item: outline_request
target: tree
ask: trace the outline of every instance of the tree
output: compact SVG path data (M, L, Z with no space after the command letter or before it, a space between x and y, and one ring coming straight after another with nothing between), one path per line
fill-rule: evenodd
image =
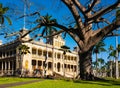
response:
M22 55L29 53L30 53L29 48L27 45L21 45L17 48L19 49L19 54Z
M3 7L2 3L0 3L0 25L4 24L5 20L5 18L8 22L10 26L12 23L9 17L5 15L6 13L9 9L8 7Z
M56 28L48 25L46 25L43 29L41 34L43 35L41 36L46 35L47 36L52 34L54 34L52 33L57 31ZM56 19L52 19L52 16L48 14L47 13L44 17L43 15L43 19L44 19L46 23L56 22ZM37 19L36 21L39 22L41 20Z
M42 31L41 36L45 36L51 35L58 30L55 29L57 28L47 25L45 26L44 27ZM52 38L48 38L46 37L46 55L45 62L44 75L46 75L46 71L47 61L48 52L47 51L47 43L49 43L51 39ZM48 13L47 15L43 16L43 19L47 22L45 23L50 23L56 21L55 19L52 19L52 15L51 17ZM39 23L40 22L40 18L39 18L35 21Z
M120 52L120 45L119 43L117 48L118 52L119 54ZM119 55L118 54L118 56L119 56Z
M118 28L120 25L120 19L118 19L113 22L111 22L111 19L108 19L108 16L112 15L110 13L110 12L114 12L117 7L119 6L120 2L119 0L114 1L114 3L109 5L102 8L97 9L96 7L99 5L100 0L89 0L89 2L85 1L83 2L87 2L87 4L83 4L80 0L61 0L64 4L68 8L72 15L71 17L73 17L75 22L74 23L74 24L68 25L60 24L60 23L56 21L52 21L48 22L44 19L44 16L41 16L41 20L39 21L38 25L28 31L28 33L27 33L20 38L22 38L28 34L29 33L37 29L37 28L41 28L43 26L52 26L56 27L60 29L59 31L49 36L53 36L62 32L67 32L75 41L77 43L80 50L79 49L80 69L80 74L81 79L86 79L86 75L89 78L92 73L92 51L94 46L100 41L104 38L114 30ZM94 31L93 26L94 25L98 26L97 27ZM99 27L99 23L102 24L102 23L106 25L100 26ZM75 23L78 26L74 27L74 25ZM44 35L43 37L45 37ZM107 17L106 16L107 14Z
M103 66L105 62L104 59L100 58L98 58L97 66L98 66L96 70L96 76L99 76L101 75L102 71L102 66ZM99 75L98 74L99 72Z
M100 69L102 66L102 64L103 66L105 62L104 59L100 58L98 58L98 61L100 65Z
M20 45L18 46L19 54L20 58L19 56L20 62L19 61L20 70L20 76L22 76L22 65L23 59L23 55L26 54L30 53L29 48L28 46L23 44L24 45Z
M93 49L93 53L97 54L96 55L96 63L100 62L98 60L98 54L101 52L105 52L106 51L104 47L105 45L103 41L101 41L95 45ZM97 72L98 67L97 66L99 65L96 65L96 74Z
M109 49L108 47L109 55L108 57L109 61L110 65L109 63L110 69L110 77L114 76L113 75L112 72L113 74L113 64L112 66L113 62L111 58L111 57L115 57L115 55L113 54L116 54L111 52L114 50L114 49L112 45L110 45Z
M115 78L118 79L119 77L119 65L118 60L120 49L120 44L117 44L116 42L116 51L115 49L116 53L115 64Z
M115 62L116 63L114 64L118 63L118 59L116 59L117 57L118 58L117 54L118 55L117 53L119 53L119 45L118 43L117 48L116 50L113 49L111 53L110 52L109 57L114 57L115 58ZM118 79L119 75L119 70L115 70L115 78ZM116 64L115 66L115 68L118 68L118 66Z

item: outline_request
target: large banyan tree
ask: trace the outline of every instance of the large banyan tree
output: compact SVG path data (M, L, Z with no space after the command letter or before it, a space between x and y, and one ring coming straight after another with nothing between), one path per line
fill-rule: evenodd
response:
M40 19L37 19L38 25L34 28L30 30L29 30L27 34L35 30L44 26L50 27L51 26L56 27L60 29L59 31L55 32L51 35L45 37L53 36L58 34L64 32L68 33L75 41L77 44L79 48L79 56L80 70L80 74L79 74L81 79L86 79L90 77L92 73L92 52L93 48L97 43L108 35L110 36L110 35L112 31L117 29L120 25L119 13L119 9L116 17L116 10L118 9L120 2L120 0L114 0L112 5L111 3L110 5L98 8L97 6L101 3L102 3L101 0L64 0L60 0L68 9L71 13L72 14L71 18L74 18L75 21L75 25L70 25L72 26L60 24L61 23L57 21L57 19L48 20L44 17L46 16L40 16ZM107 19L114 14L115 14L111 19ZM115 18L114 21L110 20L114 18ZM99 25L100 24L105 24L101 26L99 26ZM85 2L88 4L83 4L83 2ZM23 38L26 34L22 36ZM97 25L97 26L94 27L94 25ZM38 36L42 36L44 35L40 35ZM103 2L104 4L104 1Z

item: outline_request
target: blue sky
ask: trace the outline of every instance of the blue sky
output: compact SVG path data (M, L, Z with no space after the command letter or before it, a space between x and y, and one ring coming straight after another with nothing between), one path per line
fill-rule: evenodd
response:
M41 15L46 15L48 12L48 14L53 16L53 18L56 18L58 22L62 23L61 24L65 23L65 25L69 24L63 20L66 19L67 21L68 17L66 16L70 14L70 12L68 12L66 7L62 4L60 3L62 2L57 2L57 0L53 3L52 3L48 0L29 0L28 5L30 5L30 7L27 7L26 14L29 14L34 12L39 11ZM7 24L6 25L10 27L7 27L11 30L12 28L12 31L9 32L11 32L20 30L20 28L22 28L24 23L23 20L24 19L16 19L18 18L24 14L24 5L22 1L24 0L0 0L1 4L2 2L4 6L8 6L12 9L14 9L14 8L18 10L12 12L15 14L13 14L12 19L13 24L14 25L10 26ZM72 47L76 46L76 43L72 40L73 39L68 36L70 35L67 35L66 39L65 37L66 45L67 45L71 47L71 49L73 49ZM31 23L29 27L27 22L26 22L26 27L28 29L32 28L33 27L35 26L33 25ZM4 44L5 43L9 40L7 40L3 38L5 36L0 36L2 39ZM12 15L10 11L10 15L9 13L7 14L11 16ZM26 21L27 21L28 21L28 19L26 16ZM64 10L62 9L59 8L64 8ZM46 2L48 2L47 4L46 6ZM63 13L65 14L60 14ZM53 1L55 0L51 0Z
M70 24L68 23L73 21L73 19L70 12L67 8L63 3L59 2L59 0L29 0L27 5L28 5L26 13L27 14L37 11L39 11L41 15L46 15L47 13L53 16L53 18L56 18L58 22L64 25L66 25ZM23 29L23 23L24 25L23 19L16 19L18 18L24 14L24 6L23 2L20 2L24 0L0 0L1 4L2 2L4 6L8 6L12 9L16 9L16 11L10 10L13 11L8 13L12 19L13 24L14 25L10 26L7 24L6 24L8 29L6 30L7 29L3 30L7 32L9 28L9 32L17 31L21 29L22 27ZM105 47L106 49L111 45L115 46L115 37L109 37L111 38L106 38L105 41L106 46ZM73 48L73 47L77 45L68 35L65 40L66 41L66 45L70 46L72 50ZM117 0L101 0L103 1L102 5L108 6L106 5L111 4ZM98 56L104 58L107 60L108 54L109 53L102 53ZM36 25L30 24L26 22L26 28L29 29L35 26ZM4 36L0 36L0 39L4 41L2 42L5 43L9 40L5 39L4 40ZM28 18L26 17L26 21L32 21ZM84 4L84 1L88 1L86 0L79 0L82 1ZM95 59L95 57L93 54L93 59ZM33 19L32 20L36 17L34 17L30 19ZM119 38L119 42L120 44L120 40ZM0 31L1 33L1 29Z

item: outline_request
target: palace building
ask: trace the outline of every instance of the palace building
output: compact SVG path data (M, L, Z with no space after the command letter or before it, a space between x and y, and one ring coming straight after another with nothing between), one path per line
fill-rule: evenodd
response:
M19 75L30 77L39 76L50 75L59 74L59 75L72 78L77 76L79 72L78 64L79 60L78 53L74 50L70 52L68 52L61 48L61 46L65 45L65 41L64 40L61 36L62 35L57 35L55 36L47 39L47 44L42 41L35 41L35 40L28 42L20 43L22 42L18 39L15 40L11 42L4 44L3 45L1 40L0 43L0 76L21 76ZM18 46L22 44L27 45L29 48L30 53L20 55L19 51ZM30 36L28 35L21 39L24 40L29 40L30 38ZM27 30L23 29L21 34L23 34L27 32Z

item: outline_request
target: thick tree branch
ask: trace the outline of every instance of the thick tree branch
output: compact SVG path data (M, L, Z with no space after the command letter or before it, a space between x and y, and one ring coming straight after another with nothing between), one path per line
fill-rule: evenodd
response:
M84 16L86 20L87 18L88 20L88 18L85 13L86 8L77 0L73 0L73 1L77 7L81 12Z
M92 16L88 18L89 23L95 22L93 21L99 18L106 13L111 11L117 7L120 3L120 2L116 2L116 3L104 9L102 9L98 12L94 13L96 14L90 15Z
M61 30L55 33L52 34L52 35L49 36L43 36L43 37L50 37L50 36L54 36L58 34L63 32L67 32L75 41L81 49L82 46L84 46L83 41L80 39L79 35L76 35L76 33L74 33L75 32L75 29L72 28L67 28L64 26L56 23L42 24L42 26L54 26L54 27L60 28ZM81 44L79 45L79 44ZM80 45L82 45L80 46ZM41 35L40 35L41 36Z
M42 34L41 34L36 35L44 38L47 38L60 34L64 32L64 30L62 29L60 30L59 31L47 36L42 36Z
M75 20L79 29L80 30L78 30L81 35L80 36L81 39L84 40L84 36L83 33L84 29L83 31L82 29L84 26L81 19L78 11L75 5L74 6L74 2L71 0L61 0L64 2L71 12L72 13Z
M109 25L101 29L99 29L95 31L94 30L93 36L92 34L88 42L88 45L92 46L96 44L96 43L102 39L107 35L111 33L112 31L118 29L116 28L120 27L120 19L118 20L117 20ZM93 45L90 45L91 44Z

